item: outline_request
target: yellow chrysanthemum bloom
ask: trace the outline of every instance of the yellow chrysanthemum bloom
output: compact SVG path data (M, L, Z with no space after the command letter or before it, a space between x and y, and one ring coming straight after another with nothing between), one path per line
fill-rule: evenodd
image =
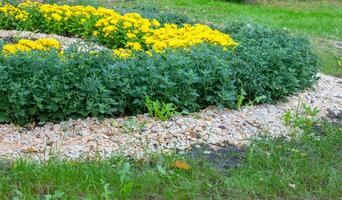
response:
M137 37L136 34L130 32L126 34L127 38L132 39L136 38Z
M22 39L17 42L19 43L11 44L7 44L3 46L3 50L2 51L6 54L14 54L18 52L19 51L30 51L34 50L43 51L48 51L52 49L59 49L61 46L58 40L50 38L42 38L40 39L34 40Z
M127 47L132 49L136 51L140 51L142 48L141 44L140 44L137 42L128 42L126 45Z
M120 58L125 59L131 56L132 55L132 51L128 49L118 48L120 49L115 49L113 52L114 56L118 56Z
M100 33L98 31L94 31L92 34L94 36L96 36Z
M17 51L17 49L15 45L5 45L4 44L3 49L2 51L7 54L15 54Z
M58 22L62 20L62 16L56 13L53 13L51 16L52 19Z

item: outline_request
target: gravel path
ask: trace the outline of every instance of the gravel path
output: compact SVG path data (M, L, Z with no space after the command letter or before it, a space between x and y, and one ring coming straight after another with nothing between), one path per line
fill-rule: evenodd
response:
M208 108L200 112L185 116L177 116L165 122L157 121L145 115L139 115L135 117L115 118L105 119L101 121L91 118L80 120L71 120L55 124L47 124L42 127L20 127L13 125L0 125L0 157L13 158L27 155L46 160L51 154L74 159L82 157L121 155L137 158L141 158L154 152L167 152L171 150L186 150L195 145L202 144L220 147L228 143L239 146L248 143L248 139L263 134L274 136L285 135L290 131L283 123L281 118L286 111L296 109L300 104L304 103L320 109L320 117L333 114L337 115L342 113L342 79L321 74L318 83L313 89L289 98L287 102L276 105L263 105L244 107L241 111L227 110L218 110L214 107Z

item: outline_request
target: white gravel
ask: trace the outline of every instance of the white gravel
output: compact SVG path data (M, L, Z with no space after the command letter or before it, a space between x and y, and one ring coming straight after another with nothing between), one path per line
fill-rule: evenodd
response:
M80 120L71 120L55 124L47 124L42 127L24 128L13 125L0 125L0 157L13 158L27 155L46 160L51 154L74 159L81 157L85 157L121 155L137 158L147 156L155 152L168 152L174 150L185 150L190 149L192 145L205 144L220 146L228 142L237 145L245 145L250 138L265 134L269 136L287 135L290 129L284 125L282 117L285 112L297 109L300 104L306 104L320 109L320 116L326 115L330 112L337 114L342 112L342 79L321 74L318 83L313 89L289 98L287 102L276 105L262 105L245 107L240 111L224 109L220 111L214 107L208 108L200 112L185 116L177 116L167 121L163 122L152 119L145 115L139 115L135 117L111 118L102 121L92 118Z
M134 117L114 118L105 119L101 121L93 118L66 121L58 124L47 124L42 127L21 127L11 124L0 125L0 157L7 158L16 158L24 156L28 156L40 159L48 159L52 155L74 159L84 157L123 155L135 158L141 158L156 152L167 152L175 150L183 151L189 149L194 145L201 144L207 144L220 147L228 142L235 145L246 145L250 139L262 135L277 136L290 134L289 128L284 125L282 117L286 111L297 109L299 105L304 104L319 108L321 117L331 113L338 114L342 112L342 79L320 74L320 79L313 89L290 97L287 102L271 105L262 105L245 107L239 111L225 109L220 111L214 107L210 107L199 112L184 116L177 116L167 121L163 122L149 118L146 114ZM58 39L63 44L64 48L75 42L82 43L83 41L78 39L46 34L14 31L0 31L0 39L15 35L20 38L35 38L50 37Z

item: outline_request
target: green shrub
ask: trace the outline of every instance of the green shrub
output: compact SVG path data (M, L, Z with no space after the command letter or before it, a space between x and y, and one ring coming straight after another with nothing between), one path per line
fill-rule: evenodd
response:
M104 51L96 53L77 52L76 47L66 50L63 57L58 56L58 52L31 52L8 56L0 55L0 122L6 122L25 123L35 121L58 121L67 119L91 116L100 117L128 114L134 114L146 112L145 97L148 96L155 101L172 104L180 111L192 112L211 105L217 105L221 107L240 108L243 104L273 102L311 86L316 80L316 75L319 69L319 59L312 51L310 44L306 39L292 35L282 30L271 30L264 27L241 24L230 24L221 30L230 33L241 44L233 51L225 51L220 47L204 44L187 49L168 50L162 54L155 54L151 57L144 53L139 53L126 60L114 60L110 51Z
M267 97L262 99L261 102L271 102L295 93L311 86L316 80L316 75L320 68L319 57L313 51L309 41L305 38L292 35L283 30L273 30L262 26L239 23L233 23L220 30L229 33L239 44L234 53L234 59L230 60L229 65L234 73L234 80L240 80L242 84L235 82L235 85L239 92L241 87L248 94L244 97L248 100L253 101L258 97Z
M230 107L234 107L235 101L235 96L231 70L227 66L222 58L216 55L224 55L224 51L220 48L205 45L201 45L190 50L169 51L164 54L156 54L152 58L145 54L138 54L133 58L126 60L112 60L111 52L101 52L95 55L94 54L78 52L74 49L65 51L64 57L60 58L57 52L28 52L6 57L1 54L0 59L0 122L7 122L26 123L33 121L57 121L65 119L92 116L107 116L142 113L146 111L145 102L145 97L148 96L152 99L167 103L172 103L181 110L194 111L212 104Z
M318 70L318 59L311 51L309 43L304 39L293 36L282 31L273 31L260 27L245 27L228 26L225 30L231 32L240 43L233 53L214 46L202 45L194 47L189 50L177 50L169 51L164 54L156 54L152 58L145 54L138 54L134 57L127 60L112 60L111 52L102 52L96 55L69 50L65 52L65 57L61 60L56 52L48 53L37 52L25 53L7 57L2 56L0 60L0 83L1 87L0 116L2 122L11 122L24 123L36 120L41 121L57 121L69 118L92 116L106 116L141 113L146 111L144 99L148 95L152 99L167 103L172 103L181 110L194 111L209 105L216 105L236 108L236 103L241 104L234 99L240 95L238 91L244 91L244 101L272 102L301 90L312 85Z

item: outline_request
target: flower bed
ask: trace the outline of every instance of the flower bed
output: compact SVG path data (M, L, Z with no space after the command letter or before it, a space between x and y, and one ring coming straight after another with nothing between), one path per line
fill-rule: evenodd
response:
M17 42L18 43L12 44L7 44L3 46L3 50L2 50L4 54L14 54L18 52L19 51L23 52L28 51L35 51L33 50L42 51L48 51L52 49L59 49L61 46L58 40L47 38L42 38L40 39L34 40L22 39Z
M113 10L101 7L97 8L86 6L74 6L51 4L43 4L36 2L27 2L14 6L8 4L3 4L0 8L0 27L5 29L30 30L38 30L44 32L65 35L75 35L93 39L111 48L116 49L114 52L117 56L126 57L134 51L147 51L150 55L152 51L160 52L168 48L182 48L200 44L204 42L221 46L225 48L229 47L233 47L237 45L228 35L201 24L192 25L186 24L182 27L172 24L166 24L162 27L160 22L154 19L150 20L142 17L137 13L129 13L121 15Z
M58 48L50 48L46 51L39 45L27 52L20 41L10 44L0 41L0 115L0 122L25 123L35 121L46 122L91 116L102 117L136 114L146 112L146 97L152 100L173 104L177 111L193 112L211 105L217 105L222 107L237 108L245 104L270 103L311 86L315 81L319 66L318 58L312 51L309 42L304 38L295 36L281 30L271 30L264 27L241 24L225 26L219 30L201 24L191 25L187 24L179 25L168 23L161 24L156 20L144 18L135 13L121 15L110 9L78 6L55 5L35 3L24 3L17 6L3 4L0 8L0 28L5 29L30 30L82 37L99 43L113 49L113 52L105 48L97 51L81 51L74 45L60 52ZM35 40L26 43L32 43L41 45L41 41Z

